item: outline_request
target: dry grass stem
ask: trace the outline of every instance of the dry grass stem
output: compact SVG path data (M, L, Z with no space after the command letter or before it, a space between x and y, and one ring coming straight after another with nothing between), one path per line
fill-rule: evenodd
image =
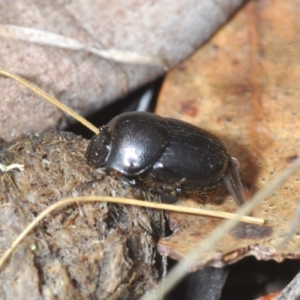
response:
M292 238L296 231L299 225L300 219L300 200L299 198L297 209L294 216L290 227L288 232L287 233L276 246L277 249L279 250L283 249Z
M65 205L70 204L77 202L106 202L131 205L143 207L173 211L184 213L188 213L221 218L233 218L237 220L254 224L263 224L265 220L246 216L237 216L233 214L224 212L214 211L208 211L201 209L185 207L145 201L129 199L125 198L103 197L89 196L91 197L81 197L67 198L63 200L59 201L54 204L50 206L41 213L31 222L11 245L3 254L0 259L0 270L6 261L15 249L35 226L39 222L46 216L54 210Z
M21 77L0 67L0 74L2 75L13 79L25 86L36 94L42 97L51 103L59 108L66 113L70 115L79 122L81 123L95 133L98 134L99 132L98 128L79 115L68 107L51 96L47 93L37 87Z
M156 55L148 55L136 53L128 51L124 51L113 49L108 49L106 50L88 46L82 43L75 39L66 37L62 35L32 28L22 27L8 24L0 25L0 36L11 39L20 40L28 42L51 46L73 50L77 51L82 50L90 52L103 58L120 62L125 63L139 64L150 65L155 65L163 67L164 69L168 69L168 65L164 59L160 56Z
M239 222L238 217L249 214L261 201L272 195L274 191L280 187L287 179L298 171L300 167L300 159L298 159L287 168L268 185L267 187L262 189L257 193L244 205L237 211L236 217L230 220L226 221L221 225L210 235L206 238L192 251L187 255L185 259L181 261L172 269L164 280L160 282L154 290L150 290L141 300L157 300L162 299L164 295L172 289L191 269L194 263L200 260L203 252L211 251L216 243Z

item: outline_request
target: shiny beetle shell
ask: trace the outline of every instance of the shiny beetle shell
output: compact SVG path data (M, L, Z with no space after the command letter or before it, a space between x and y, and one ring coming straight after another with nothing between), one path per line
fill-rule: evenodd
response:
M118 172L132 179L137 179L148 185L172 194L172 190L177 193L200 194L204 200L206 194L213 192L223 179L229 191L239 204L244 203L244 189L239 175L237 161L231 157L222 142L215 136L204 130L185 122L174 119L161 117L157 115L145 112L132 112L122 114L114 118L106 125L100 128L100 133L92 138L87 149L86 156L89 165L96 167L104 167Z
M100 134L94 136L91 141L87 150L87 155L88 163L96 167L106 167L118 171L127 176L136 176L152 168L164 151L170 139L170 131L168 123L165 119L153 114L143 113L126 113L113 118L107 125L100 128Z

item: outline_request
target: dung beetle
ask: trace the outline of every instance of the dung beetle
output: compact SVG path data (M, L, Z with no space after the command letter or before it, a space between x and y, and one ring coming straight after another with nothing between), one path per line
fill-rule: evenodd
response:
M208 201L218 185L224 181L229 191L239 205L244 203L244 188L238 170L238 163L236 159L230 156L227 150L219 138L204 130L182 121L170 118L164 118L148 112L132 112L119 115L112 119L107 125L100 127L100 133L92 137L87 149L86 154L88 164L98 168L103 167L110 171L120 173L134 185L138 182L151 188L151 190L171 195L196 197L203 201Z

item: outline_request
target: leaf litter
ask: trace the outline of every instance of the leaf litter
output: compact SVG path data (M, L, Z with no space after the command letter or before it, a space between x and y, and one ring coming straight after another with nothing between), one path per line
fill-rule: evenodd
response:
M262 76L260 66L256 69L251 71L250 82L230 82L227 77L232 77L230 71L226 74L219 75L228 80L227 85L222 87L221 81L210 89L211 94L205 94L205 87L202 92L202 86L199 95L189 91L190 98L186 99L183 97L184 102L174 98L176 102L175 106L181 104L179 111L186 120L191 121L200 115L199 125L211 131L220 136L225 142L232 155L238 157L241 162L241 169L244 179L252 190L257 190L298 157L299 152L293 150L299 149L299 141L290 142L293 135L293 130L297 129L298 123L293 122L295 118L290 119L289 110L282 109L285 105L289 106L290 102L285 99L278 105L270 105L271 118L265 119L269 112L267 108L271 99L276 99L276 96L263 94L260 84L257 79L261 80L258 75ZM260 258L267 259L273 258L279 260L286 258L287 247L275 255L270 251L274 245L273 241L285 235L285 230L292 216L284 210L288 208L290 212L295 211L297 197L293 195L299 192L293 183L299 181L298 176L294 176L284 188L286 192L278 191L272 196L273 201L265 201L263 205L254 212L254 215L260 216L265 215L271 210L270 216L267 218L268 224L262 229L249 226L237 228L230 233L231 239L233 236L237 244L242 240L249 240L245 247L238 244L239 249L245 249L244 253L238 253L238 257L235 258L238 249L233 250L233 255L229 259L222 262L221 257L225 252L220 251L221 255L217 259L216 263L230 263L246 255L253 254L250 250L251 246L256 246L254 241L260 244L260 251L265 250L265 255ZM215 198L213 203L205 206L207 209L210 205L214 209L222 207L220 210L235 211L236 207L234 206L229 196L225 199L221 194ZM234 19L249 16L255 9L249 5L246 12L238 14ZM213 96L212 90L223 90L222 97L222 102ZM281 231L276 228L276 216L278 226L278 218L282 217L283 222ZM222 50L222 40L221 38L218 45L211 45L217 52ZM182 227L182 223L176 220L176 214L173 214L171 219ZM235 102L236 108L233 103L238 97L247 96L243 99ZM205 73L202 66L208 63L203 61L199 68ZM238 60L232 59L232 65L239 64ZM207 83L209 80L204 76L201 80ZM284 116L283 120L278 120L281 112ZM290 244L298 244L294 237ZM193 221L191 220L190 224L184 225L188 228L192 226ZM282 149L278 146L286 145L288 149ZM262 102L261 99L262 94L267 99ZM212 105L209 109L210 104L208 98L212 99ZM185 71L191 71L185 65ZM265 59L265 63L264 70L268 63ZM250 98L250 100L246 103L245 98ZM296 109L292 114L295 116L297 111ZM280 204L272 204L279 200ZM291 254L296 256L299 254L294 252ZM257 49L251 50L257 54ZM280 111L276 114L276 107ZM237 78L242 81L242 76ZM269 92L274 90L269 87ZM200 99L201 105L197 106ZM191 200L190 205L195 205ZM178 82L183 78L177 78ZM210 115L206 112L214 112ZM256 40L253 36L251 41ZM213 84L215 79L211 78ZM283 94L279 97L285 98ZM204 49L208 47L209 44L204 47ZM173 94L168 93L168 97ZM237 113L233 110L238 109ZM207 120L208 115L211 119ZM247 72L241 72L242 75ZM223 205L228 204L228 207ZM199 92L199 85L197 90ZM286 132L282 129L285 128ZM214 225L212 220L211 224ZM193 61L195 67L195 61Z
M170 73L165 83L159 100L157 112L162 115L182 119L212 132L222 139L230 153L240 161L240 170L244 181L252 193L268 185L268 183L300 156L300 139L298 135L300 123L298 104L299 93L298 82L300 71L298 64L299 55L291 46L297 43L297 13L291 15L282 22L279 30L276 17L290 11L293 2L267 1L254 1L249 3L203 47L182 65ZM252 215L266 220L266 225L260 226L239 224L215 244L214 251L204 252L200 263L195 262L195 268L206 266L223 266L237 261L246 256L253 255L258 259L282 261L286 258L300 258L300 232L299 227L289 243L282 249L277 248L279 242L288 232L296 210L300 193L300 177L299 173L290 178L281 189L277 191L256 208ZM160 240L158 246L159 252L179 261L216 228L222 223L216 219L198 218L171 213L171 223L177 231L171 236ZM211 203L203 205L192 200L185 201L184 205L203 207L212 210L219 210L233 212L238 209L232 198L221 189Z

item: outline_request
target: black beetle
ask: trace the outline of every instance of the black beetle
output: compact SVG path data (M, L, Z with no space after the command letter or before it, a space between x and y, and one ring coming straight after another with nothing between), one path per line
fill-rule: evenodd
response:
M119 115L112 119L107 125L100 127L100 133L92 137L86 152L88 164L97 168L102 167L121 173L133 183L140 182L154 190L171 195L180 195L195 196L203 201L207 201L223 179L231 194L239 204L244 203L244 190L238 170L238 163L236 159L230 156L222 142L215 136L204 130L182 121L170 118L164 118L154 114L145 112L131 112Z

